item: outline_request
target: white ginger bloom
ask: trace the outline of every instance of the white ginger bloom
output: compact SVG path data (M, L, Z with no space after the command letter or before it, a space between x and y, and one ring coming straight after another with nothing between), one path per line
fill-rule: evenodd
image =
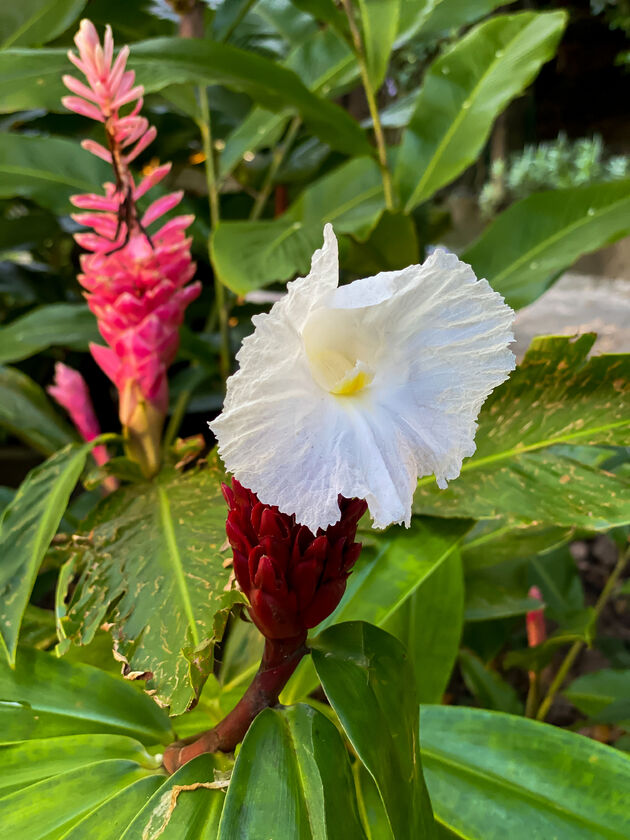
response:
M514 313L485 280L477 280L471 267L439 248L423 264L383 273L339 287L338 245L331 224L325 225L323 248L314 253L309 275L288 284L288 293L268 313L254 316L255 331L245 339L237 357L241 368L229 378L223 413L210 424L227 470L267 504L275 506L315 532L339 520L338 494L366 499L376 528L395 523L410 524L413 494L419 477L434 474L440 489L459 475L463 458L473 454L477 415L487 395L508 377L516 362L509 348Z

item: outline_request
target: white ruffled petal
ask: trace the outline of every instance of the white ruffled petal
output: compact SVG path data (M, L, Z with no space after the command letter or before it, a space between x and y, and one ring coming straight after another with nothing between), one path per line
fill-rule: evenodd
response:
M434 473L440 488L459 474L463 458L473 454L476 417L485 398L514 368L514 357L509 348L513 313L484 280L478 281L470 267L444 251L437 251L422 265L385 273L338 288L337 243L329 224L324 231L324 247L314 255L310 275L289 284L288 293L268 314L254 318L255 332L245 340L239 354L240 370L229 379L224 413L211 424L227 469L268 504L275 505L315 531L339 520L338 496L366 498L376 528L396 522L410 523L412 499L418 477Z

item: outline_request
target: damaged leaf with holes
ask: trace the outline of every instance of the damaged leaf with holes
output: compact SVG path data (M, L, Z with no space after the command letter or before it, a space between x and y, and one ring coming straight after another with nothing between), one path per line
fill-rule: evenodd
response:
M59 632L62 637L60 652L66 651L72 642L89 645L100 625L106 624L111 631L116 657L121 660L126 677L146 680L146 688L159 704L179 715L194 703L212 669L214 644L221 638L230 608L243 598L232 585L231 555L225 542L225 505L220 489L222 474L215 464L182 473L166 469L153 482L126 486L104 500L87 520L81 534L86 538L61 572L58 595Z

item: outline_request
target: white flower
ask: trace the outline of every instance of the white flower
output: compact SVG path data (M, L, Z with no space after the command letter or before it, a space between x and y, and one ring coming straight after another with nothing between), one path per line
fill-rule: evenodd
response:
M338 494L366 499L376 528L383 528L394 522L410 524L412 499L418 477L434 474L441 489L459 475L463 457L473 455L476 418L485 398L514 368L514 356L508 348L514 313L484 280L477 280L471 268L443 250L436 250L423 264L380 274L338 288L338 247L330 224L324 228L324 247L314 253L309 275L288 284L288 294L266 314L254 316L255 332L246 338L237 357L241 368L229 379L223 413L211 424L226 468L266 504L275 505L315 532L339 520Z

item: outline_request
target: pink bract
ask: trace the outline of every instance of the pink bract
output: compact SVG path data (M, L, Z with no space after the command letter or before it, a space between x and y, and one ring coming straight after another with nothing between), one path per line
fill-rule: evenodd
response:
M140 216L136 202L169 173L171 164L161 165L136 184L128 165L155 139L156 131L140 113L144 88L135 84L135 73L125 69L129 48L124 46L115 59L111 28L107 26L102 46L93 23L83 19L75 39L80 56L68 53L70 59L86 78L87 85L71 76L63 76L64 83L74 95L62 99L67 108L104 124L108 147L87 139L82 147L112 164L116 182L104 184L105 195L93 194L73 196L72 203L83 212L74 215L75 220L94 231L77 234L75 240L90 253L82 255L79 281L85 289L89 307L98 319L99 329L108 346L91 345L92 355L120 392L120 422L130 426L139 403L145 401L160 415L166 414L168 398L167 369L176 355L179 339L178 331L187 306L200 292L200 283L189 284L196 270L190 254L191 239L185 233L194 216L173 217L154 232L150 227L180 202L183 193L177 192L158 197ZM122 116L120 109L128 106L130 111Z
M51 396L66 410L82 438L88 442L99 436L101 432L94 410L87 384L79 372L58 361L55 366L55 376L53 385L49 386L47 389ZM93 457L100 466L109 460L109 455L105 446L99 445L92 450Z

